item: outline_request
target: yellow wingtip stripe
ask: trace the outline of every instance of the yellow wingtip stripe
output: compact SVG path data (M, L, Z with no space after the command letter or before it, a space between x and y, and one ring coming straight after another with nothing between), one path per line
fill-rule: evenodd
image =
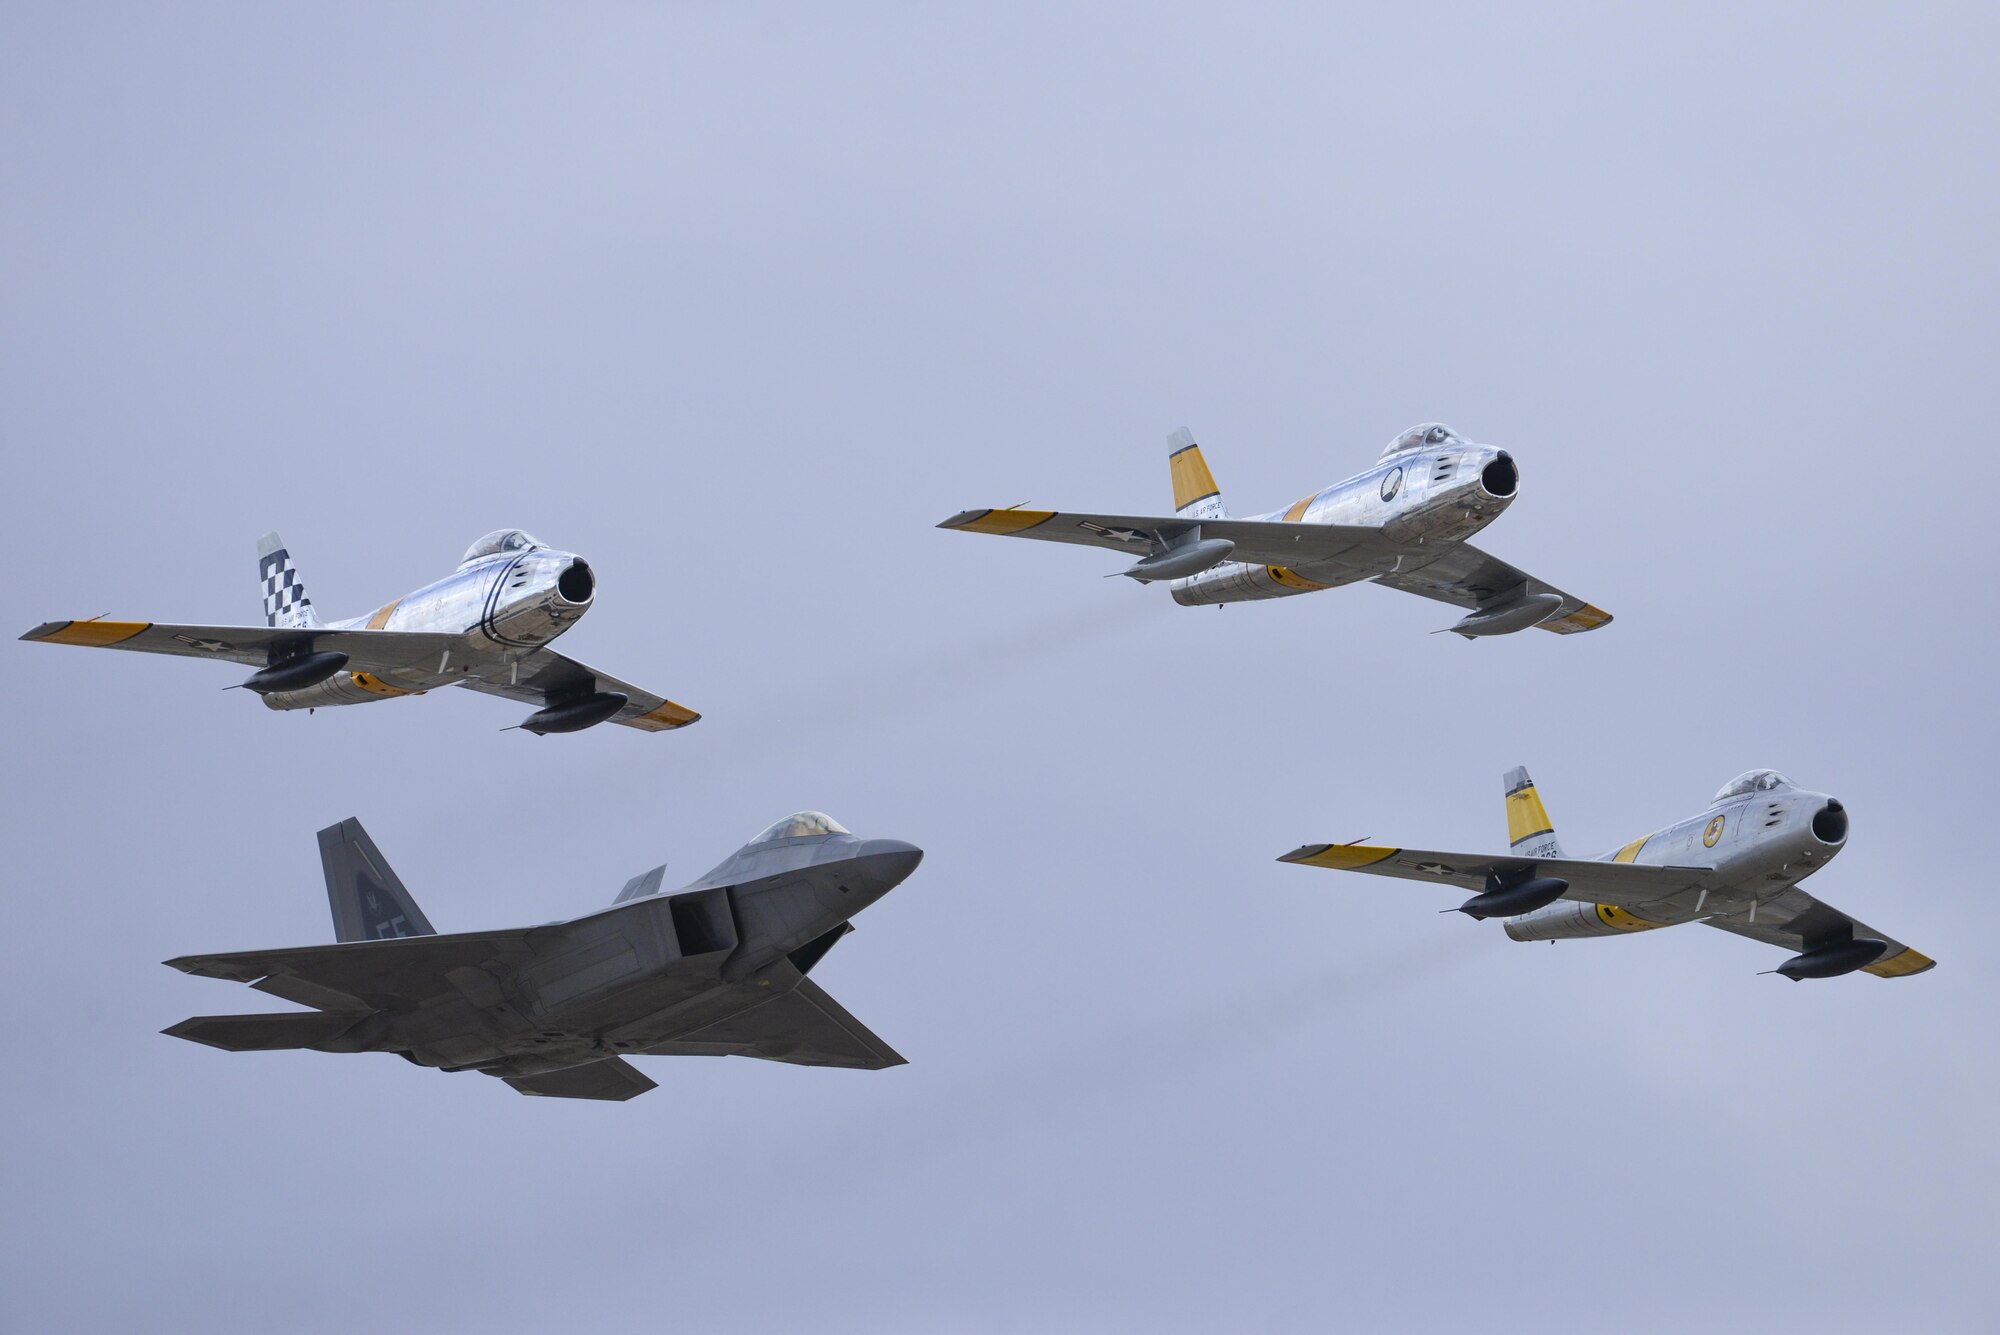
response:
M700 719L702 715L668 699L651 712L628 719L617 720L620 724L651 732L666 731L686 726Z
M22 639L43 642L102 647L123 642L149 629L152 623L109 621L101 620L49 622L27 633Z
M1923 972L1935 967L1936 961L1913 949L1906 948L1899 953L1884 960L1864 967L1863 971L1878 977L1890 978L1907 976Z
M1598 628L1614 620L1612 615L1592 605L1586 605L1576 611L1557 619L1539 623L1537 628L1561 634L1580 633Z
M1280 858L1280 861L1326 868L1348 870L1368 867L1395 856L1400 850L1396 848L1346 844L1334 845L1306 845Z
M1051 511L1018 509L966 511L939 526L956 530L1005 535L1018 533L1048 521L1056 513Z

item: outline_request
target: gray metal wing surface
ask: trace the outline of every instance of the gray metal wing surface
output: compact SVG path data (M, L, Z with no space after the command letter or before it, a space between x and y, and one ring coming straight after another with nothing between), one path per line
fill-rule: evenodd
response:
M769 1001L672 1041L647 1048L646 1052L659 1055L736 1055L801 1065L878 1069L904 1064L905 1060L810 979L802 979L794 989L774 995Z

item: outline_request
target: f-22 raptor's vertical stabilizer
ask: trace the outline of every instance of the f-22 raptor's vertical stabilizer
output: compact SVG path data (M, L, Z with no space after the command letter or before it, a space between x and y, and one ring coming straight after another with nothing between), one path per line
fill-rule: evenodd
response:
M357 819L351 818L317 833L337 941L342 943L436 934L434 929Z

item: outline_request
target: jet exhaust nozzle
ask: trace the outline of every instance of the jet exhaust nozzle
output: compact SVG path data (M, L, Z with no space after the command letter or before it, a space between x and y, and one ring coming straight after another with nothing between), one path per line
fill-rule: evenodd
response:
M1774 972L1793 981L1835 977L1857 970L1873 962L1887 950L1887 942L1870 938L1857 938L1852 940L1813 948L1789 959Z
M1484 609L1469 615L1449 629L1453 632L1467 638L1511 633L1533 627L1553 615L1563 604L1563 596L1553 593L1532 594L1495 607Z
M522 729L541 735L579 731L606 720L628 703L630 697L620 692L599 692L593 694L551 704L531 715L519 725Z
M1550 877L1531 879L1517 885L1489 890L1466 901L1457 909L1478 921L1494 917L1510 917L1532 912L1553 902L1567 891L1569 883L1566 879Z
M276 663L259 670L241 684L259 695L305 689L325 681L343 669L349 660L348 654L336 651L322 651Z
M1234 542L1228 539L1211 538L1168 549L1143 559L1120 573L1141 582L1176 579L1201 573L1224 561L1234 552Z

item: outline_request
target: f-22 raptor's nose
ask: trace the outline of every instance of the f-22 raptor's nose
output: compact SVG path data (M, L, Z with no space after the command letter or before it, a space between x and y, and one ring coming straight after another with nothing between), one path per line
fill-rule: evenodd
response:
M864 839L855 858L868 875L879 880L886 889L898 885L912 873L923 859L923 850L899 839Z

